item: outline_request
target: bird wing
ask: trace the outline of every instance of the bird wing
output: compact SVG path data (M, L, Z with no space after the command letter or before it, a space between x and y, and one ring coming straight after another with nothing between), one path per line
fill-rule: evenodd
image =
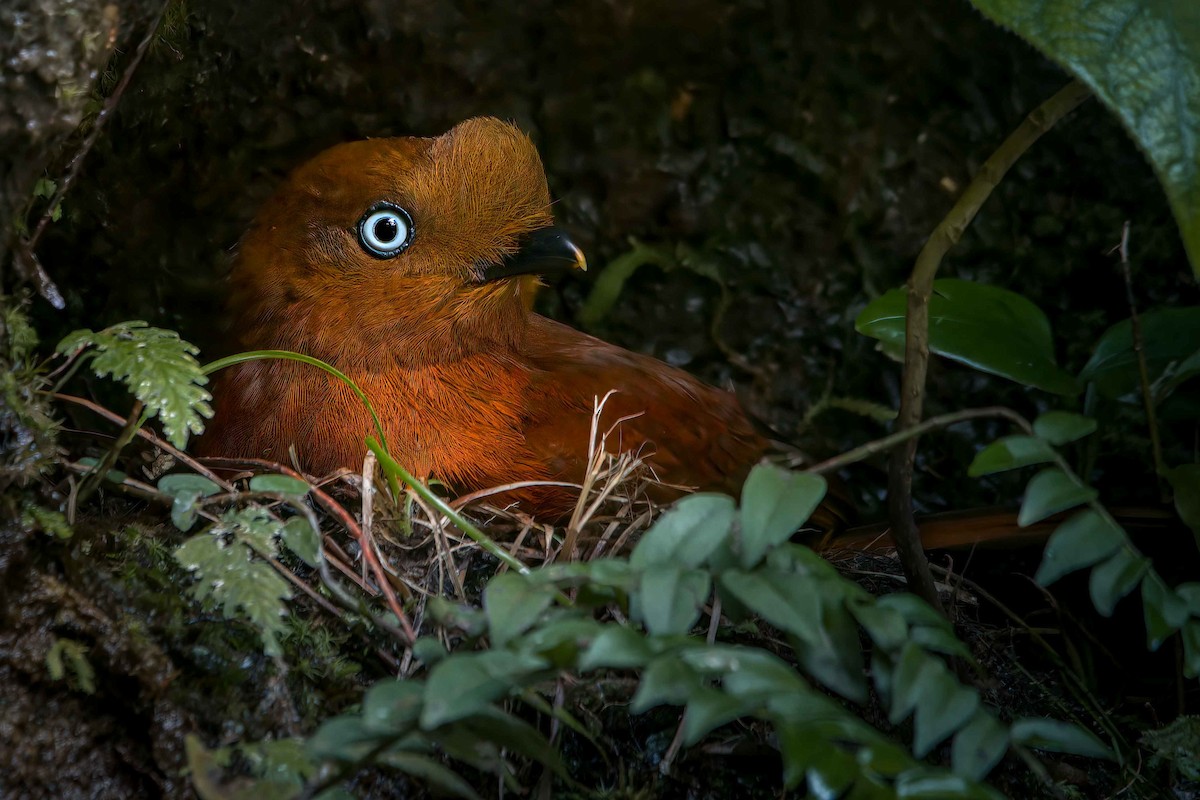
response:
M768 442L757 434L734 395L707 385L689 374L650 357L627 351L540 316L532 317L527 350L531 370L530 411L524 430L526 445L535 456L563 478L578 481L586 469L588 446L592 433L594 409L603 402L596 429L598 435L606 435L606 449L613 453L631 451L640 454L661 482L705 490L737 491L751 466L764 454Z

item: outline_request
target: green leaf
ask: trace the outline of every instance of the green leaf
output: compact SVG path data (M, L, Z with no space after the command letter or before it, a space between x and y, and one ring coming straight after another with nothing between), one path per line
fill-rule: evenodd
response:
M734 501L729 496L713 493L699 493L684 497L662 515L641 538L630 555L629 564L636 569L645 569L652 565L662 564L690 569L700 566L728 535L735 513Z
M207 477L192 473L177 473L164 476L157 483L158 490L168 495L175 496L182 494L194 494L200 497L205 497L215 495L221 492L221 487Z
M310 567L316 568L321 560L321 546L319 533L313 529L307 518L303 516L295 516L288 519L281 529L280 538L286 547Z
M897 725L909 716L921 700L939 670L944 668L940 661L930 656L914 643L909 643L903 650L895 668L892 679L892 700L889 712L889 722L893 725Z
M221 490L219 486L209 479L200 475L188 473L166 475L158 481L157 488L162 492L173 497L171 513L172 523L181 531L185 532L193 528L197 515L197 502L200 498L218 494Z
M809 765L806 776L809 796L817 800L839 800L853 783L859 772L857 765L851 756L835 747L830 747L821 758L813 760Z
M1034 421L1033 426L1036 434L1053 445L1060 446L1067 444L1089 435L1097 429L1097 424L1094 419L1075 413L1063 411L1050 411L1041 415Z
M98 332L83 329L70 334L59 343L56 353L69 354L85 346L93 346L92 369L99 378L112 375L114 379L124 382L151 414L158 417L168 440L182 450L186 445L190 434L201 434L204 429L203 420L212 416L211 395L203 387L208 380L194 356L199 351L195 346L183 340L173 331L150 327L142 320L117 324Z
M470 734L493 742L507 750L542 764L561 777L568 778L566 768L557 750L534 726L514 715L494 707L489 707L463 721L463 725Z
M913 750L917 758L923 758L938 744L965 725L974 715L981 705L977 692L961 685L953 675L943 666L942 670L935 672L928 686L927 692L916 706L914 727L915 731Z
M677 705L685 705L702 686L701 678L694 670L672 653L653 660L646 669L630 704L630 711L635 714L640 714L656 706L664 704Z
M552 586L533 584L522 575L514 572L507 572L492 579L484 591L483 606L488 622L492 642L495 647L503 647L515 637L530 628L552 603L556 592Z
M779 629L793 634L808 642L819 642L824 638L820 628L821 600L816 582L799 578L795 574L765 568L748 572L732 570L724 572L719 579L720 586L748 609Z
M1016 435L1003 438L993 442L977 453L968 469L968 477L978 477L1040 463L1052 461L1055 457L1054 451L1044 439L1031 436Z
M592 642L579 659L579 670L586 671L603 668L624 669L634 669L643 667L656 655L646 638L631 628L621 625L606 625L603 630Z
M1126 540L1123 530L1108 518L1090 508L1078 512L1058 527L1048 541L1035 579L1039 585L1048 586L1070 572L1093 565L1111 556Z
M1139 315L1142 349L1146 362L1149 380L1153 385L1171 364L1184 361L1194 354L1200 341L1200 306L1153 310ZM1137 354L1133 346L1132 323L1127 319L1112 326L1101 337L1092 356L1079 375L1082 380L1094 383L1101 394L1112 399L1126 399L1141 403L1141 385Z
M291 591L286 581L266 562L251 559L251 550L241 537L226 545L222 535L243 529L234 514L227 514L218 525L187 540L175 552L175 558L185 570L195 573L197 580L191 592L200 602L211 600L219 605L225 617L230 619L243 618L252 623L260 632L265 654L275 657L283 654L278 638L285 631L284 616L287 610L282 601L291 597Z
M792 645L803 668L823 684L856 703L864 703L868 698L868 687L864 672L863 656L857 627L842 601L837 597L822 596L818 630L821 637L815 641L807 641L797 638L792 640Z
M1091 733L1073 724L1045 718L1021 718L1012 724L1010 734L1013 742L1038 749L1083 756L1091 758L1114 759L1113 752Z
M282 474L262 474L250 478L249 489L254 492L274 493L275 494L304 496L308 493L311 487L306 481Z
M535 656L502 650L470 653L455 653L434 665L425 684L424 706L420 718L421 729L429 730L482 711L490 702L526 685L530 679L548 666L545 660Z
M328 760L346 762L351 762L359 760L367 755L377 743L379 736L366 728L361 717L354 715L342 715L327 719L306 742L306 751L315 760Z
M740 516L741 524L741 542L740 559L743 567L748 568L758 563L769 549L785 541L800 528L824 498L827 486L824 478L815 474L791 471L768 463L762 463L752 469L742 489Z
M1089 581L1089 588L1092 601L1097 611L1104 616L1111 616L1118 601L1136 587L1149 567L1148 559L1136 556L1126 549L1122 547L1105 561L1093 568Z
M637 599L640 616L649 632L657 635L686 634L700 617L701 609L708 598L711 588L711 577L703 570L685 569L657 565L647 569L643 574Z
M951 751L952 768L955 773L972 780L982 780L1003 757L1009 746L1009 730L995 719L987 709L979 708L968 724L958 731L953 740Z
M482 800L466 780L434 758L420 754L393 750L386 753L381 757L381 761L389 766L423 781L445 794L470 800Z
M879 606L896 611L907 621L909 625L918 626L942 627L948 632L953 633L953 628L950 624L949 620L916 595L906 592L896 592L878 598L876 602Z
M1181 635L1184 651L1184 675L1189 679L1194 679L1200 675L1200 619L1193 618L1188 621L1181 631Z
M556 667L571 668L576 664L580 652L591 646L592 642L607 626L589 617L579 617L574 610L551 622L544 622L531 630L521 637L518 644L520 650L535 654L548 660Z
M1040 472L1031 479L1027 487L1018 516L1018 525L1025 527L1081 504L1095 500L1098 494L1095 489L1082 484L1078 480L1057 468L1048 468Z
M971 782L961 776L924 767L918 767L899 776L895 786L896 798L903 800L1004 800L1003 796L989 787Z
M910 640L927 650L963 659L973 664L975 660L969 648L952 631L942 627L914 626L910 632Z
M1081 388L1076 378L1056 365L1049 321L1039 308L1021 295L1001 288L955 279L940 279L935 282L929 308L930 351L975 368L1056 394L1075 395ZM889 291L869 304L854 323L858 332L894 346L903 346L908 295L903 287Z
M420 681L389 679L377 682L367 692L363 700L362 725L369 731L382 734L395 734L403 732L416 725L423 705L424 686Z
M908 636L908 627L902 615L894 609L878 604L873 597L868 600L853 601L848 603L848 608L876 646L886 651L896 651L902 647Z
M702 687L693 691L687 703L682 725L683 745L689 747L695 745L711 731L742 717L750 715L762 704L749 698L734 696L710 687Z
M1164 583L1157 573L1149 572L1141 582L1144 613L1147 634L1147 646L1150 651L1156 651L1166 639L1172 635L1186 623L1189 617L1188 603Z
M1168 470L1163 474L1172 486L1174 505L1181 519L1200 541L1200 464L1185 464Z
M1024 0L971 0L978 10L1016 33L1085 83L1119 120L1147 156L1165 189L1194 269L1200 275L1200 6L1190 0L1093 0L1083 7L1074 0L1045 0L1035 3Z

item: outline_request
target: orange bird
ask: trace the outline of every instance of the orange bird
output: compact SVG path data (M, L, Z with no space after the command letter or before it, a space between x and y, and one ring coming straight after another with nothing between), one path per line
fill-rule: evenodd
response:
M733 396L650 357L621 349L530 311L540 275L586 267L582 253L554 223L544 169L532 141L514 126L493 118L475 118L436 138L384 138L336 145L297 169L266 204L239 246L231 278L230 308L240 349L289 349L321 358L350 376L373 399L395 458L420 478L437 477L460 493L524 480L580 482L586 469L594 403L611 391L599 427L621 451L637 451L663 483L736 493L750 468L768 449ZM310 366L288 361L259 361L227 370L216 380L216 417L198 446L202 454L285 459L294 444L302 467L315 474L360 465L373 424L361 401L344 385ZM504 497L530 513L558 517L574 506L578 490L542 486L511 491Z

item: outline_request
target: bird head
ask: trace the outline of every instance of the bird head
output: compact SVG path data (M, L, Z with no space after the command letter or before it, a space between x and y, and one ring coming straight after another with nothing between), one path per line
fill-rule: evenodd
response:
M435 138L380 138L331 147L294 171L264 206L240 244L232 273L231 311L243 346L295 349L342 364L382 357L428 362L478 350L517 346L540 274L587 267L580 251L554 223L543 165L531 140L514 126L494 118L474 118Z

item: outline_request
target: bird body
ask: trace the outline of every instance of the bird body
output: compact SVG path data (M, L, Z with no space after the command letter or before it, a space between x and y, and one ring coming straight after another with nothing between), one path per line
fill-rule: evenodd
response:
M243 349L287 349L321 358L350 376L373 401L396 459L421 478L436 477L461 492L526 481L580 481L585 473L595 404L608 395L598 429L607 432L609 450L638 452L661 482L734 493L767 448L734 397L658 360L608 344L530 311L539 273L582 265L582 255L553 224L544 171L532 142L512 125L488 117L465 121L437 139L377 139L334 146L294 172L259 214L234 259L230 305L236 342ZM216 416L198 447L202 454L283 459L293 445L303 467L314 474L360 465L372 424L368 411L350 388L305 364L274 360L245 363L221 374L214 389ZM577 489L539 485L511 492L504 497L533 514L561 515L574 505Z

